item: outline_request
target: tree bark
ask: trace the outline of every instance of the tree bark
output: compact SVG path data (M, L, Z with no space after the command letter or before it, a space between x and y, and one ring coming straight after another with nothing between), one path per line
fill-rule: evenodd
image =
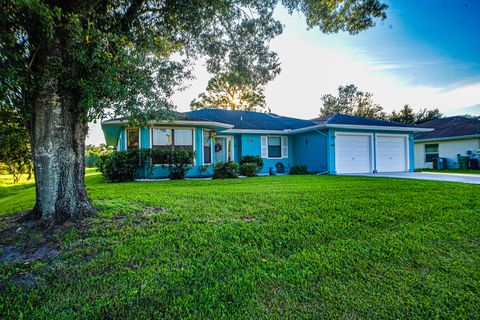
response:
M30 125L30 129L36 188L36 204L31 213L31 217L39 219L47 227L73 219L78 219L95 212L87 193L84 177L85 171L84 161L85 141L88 130L88 123L79 106L79 96L75 91L65 87L61 73L55 66L61 65L63 69L75 67L70 65L68 47L62 44L62 37L58 36L42 48L37 54L35 61L36 74L40 76L42 80L37 88L35 95L32 99L32 106L33 110ZM69 74L76 75L69 70Z

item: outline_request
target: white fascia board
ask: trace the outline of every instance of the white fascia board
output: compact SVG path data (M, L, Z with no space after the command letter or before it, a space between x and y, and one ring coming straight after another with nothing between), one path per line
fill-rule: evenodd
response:
M207 126L223 128L230 129L228 128L233 128L233 125L218 122L208 121L196 121L176 120L166 120L162 121L149 121L148 124L151 125L185 125L196 126L194 125L203 126ZM127 126L128 125L128 121L118 120L107 120L101 123L104 124L119 124Z
M480 138L480 134L474 134L476 135L472 135L454 136L448 137L420 139L415 139L414 137L414 143L439 141L454 140L460 140L469 139Z
M286 130L264 130L246 129L229 129L222 131L222 134L227 133L242 133L249 134L247 133L258 134L277 134L286 135L291 133L292 132L290 129Z
M291 130L292 135L293 134L305 132L313 130L317 130L326 128L327 127L323 124L321 125L311 126L297 129Z
M420 132L429 132L434 130L433 128L429 128L409 127L403 127L385 126L381 126L359 125L352 125L332 124L326 124L325 126L326 128L345 129L350 129L371 130L396 131Z

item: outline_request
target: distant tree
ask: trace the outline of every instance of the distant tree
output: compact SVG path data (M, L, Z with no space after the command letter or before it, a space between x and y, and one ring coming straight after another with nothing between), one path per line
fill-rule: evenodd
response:
M388 120L404 124L410 124L414 125L423 123L424 122L443 117L443 114L437 108L429 110L425 108L420 110L416 113L407 103L397 113L395 110L387 116Z
M321 98L323 105L319 112L321 116L338 113L346 114L370 118L384 119L386 115L382 107L378 104L374 103L372 93L360 91L355 85L351 84L344 86L339 86L338 91L338 96L334 96L330 94L323 95Z
M200 94L191 104L192 109L209 108L238 110L260 110L265 108L265 97L264 93L265 85L274 78L281 71L277 53L269 51L268 42L282 32L282 26L280 22L273 20L267 20L261 21L255 17L254 21L245 21L236 26L227 29L229 36L225 46L229 48L228 59L213 59L206 69L214 76L209 81L205 92Z
M85 157L85 166L88 167L95 167L96 165L97 160L99 159L101 155L104 155L109 153L113 151L113 148L108 147L107 145L102 143L98 147L94 145L90 144L86 146Z
M421 123L440 118L443 118L444 116L440 111L438 108L433 109L429 110L425 108L417 112L415 122L417 124L421 124Z
M416 120L416 117L414 112L412 108L407 104L405 104L397 113L394 109L390 115L388 115L388 120L400 123L407 124L414 124Z
M28 131L19 115L5 105L0 106L0 162L4 164L12 175L14 184L20 181L22 173L28 172L28 179L31 179L32 175L32 165L30 144Z
M259 84L255 85L250 82L237 73L230 73L217 76L209 80L206 92L200 94L197 99L194 99L191 103L191 109L193 110L206 108L217 109L237 110L258 111L265 109L265 105L264 84Z

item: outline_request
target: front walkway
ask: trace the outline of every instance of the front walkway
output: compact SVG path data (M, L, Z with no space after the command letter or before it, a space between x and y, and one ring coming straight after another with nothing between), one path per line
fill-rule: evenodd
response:
M346 174L344 175L357 176L377 177L392 178L397 178L414 179L423 180L444 181L465 183L474 184L480 184L480 174L467 174L447 173L425 172L394 172L392 173L376 173L354 174Z

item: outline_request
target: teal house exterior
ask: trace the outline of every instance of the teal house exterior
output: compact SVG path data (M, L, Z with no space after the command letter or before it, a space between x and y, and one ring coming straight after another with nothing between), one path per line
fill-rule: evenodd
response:
M150 122L147 128L139 128L130 126L127 120L122 118L107 120L101 123L107 145L112 146L117 150L140 149L188 149L195 153L194 163L188 172L187 177L204 177L212 174L212 163L231 161L239 162L242 156L260 156L264 162L264 166L259 174L266 175L274 169L279 174L288 174L293 165L305 165L309 172L339 174L414 171L414 152L413 137L414 133L431 131L431 129L412 126L386 121L339 114L308 120L280 116L275 114L246 111L236 111L212 109L203 109L178 114L175 120ZM168 169L163 165L153 163L150 170L139 168L137 178L163 178L168 176Z

